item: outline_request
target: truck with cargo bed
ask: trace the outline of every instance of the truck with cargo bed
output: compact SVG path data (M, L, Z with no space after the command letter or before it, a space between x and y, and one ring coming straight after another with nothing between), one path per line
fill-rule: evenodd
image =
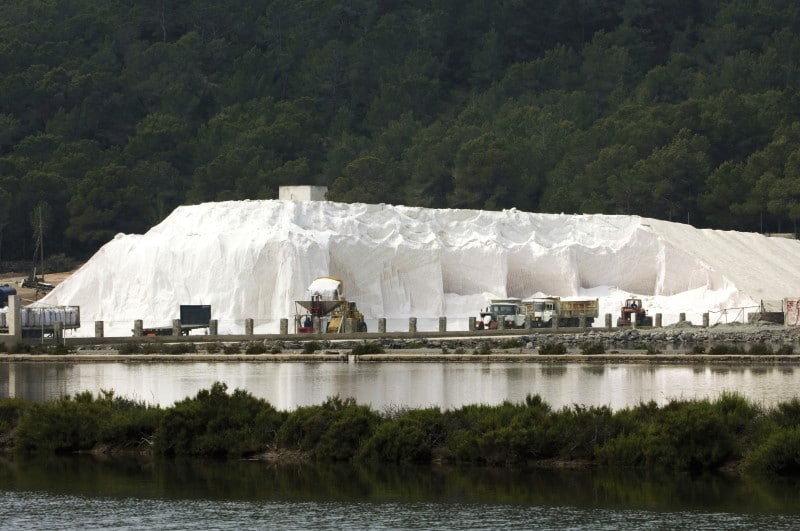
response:
M492 299L488 307L482 311L476 321L476 329L495 329L499 327L499 320L503 320L504 328L525 328L529 321L532 328L561 327L569 327L592 326L599 313L599 299L562 299L558 297L545 296L526 299Z

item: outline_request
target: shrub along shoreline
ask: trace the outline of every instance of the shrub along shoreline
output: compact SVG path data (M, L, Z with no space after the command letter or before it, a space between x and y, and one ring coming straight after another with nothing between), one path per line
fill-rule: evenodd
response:
M12 398L0 400L0 444L9 452L66 454L79 452L134 453L166 458L187 456L238 459L314 460L327 462L410 463L444 463L495 466L598 466L658 469L691 473L729 471L800 478L800 398L767 410L736 394L724 394L714 400L673 400L662 406L652 402L616 411L606 407L572 406L554 410L538 396L528 396L523 404L467 405L454 410L397 408L379 412L351 400L333 396L320 405L297 408L292 412L278 411L271 404L239 389L229 393L225 384L219 382L167 408L135 402L104 391L96 397L87 392L43 404Z

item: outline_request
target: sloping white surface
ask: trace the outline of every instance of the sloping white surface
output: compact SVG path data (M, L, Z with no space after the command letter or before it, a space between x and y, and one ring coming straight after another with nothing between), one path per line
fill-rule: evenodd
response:
M630 294L641 296L650 314L662 313L664 326L676 321L680 312L697 325L703 313L757 305L761 300L800 296L800 277L793 272L793 265L800 262L800 241L746 233L695 229L691 226L632 216L538 214L515 211L439 210L398 206L306 201L265 200L210 203L181 207L144 235L119 235L102 247L86 264L40 301L44 304L80 305L83 325L79 335L94 335L94 321L105 321L105 335L130 335L134 320L143 319L145 326L169 325L178 316L179 304L210 304L221 333L242 333L244 318L254 318L257 332L277 332L279 319L295 315L294 301L303 298L315 277L332 275L342 279L348 299L356 302L369 321L385 316L391 329L405 330L410 316L423 320L447 316L449 330L466 329L468 317L476 314L491 298L528 297L537 293L601 298L601 316L611 312L615 323L621 301Z

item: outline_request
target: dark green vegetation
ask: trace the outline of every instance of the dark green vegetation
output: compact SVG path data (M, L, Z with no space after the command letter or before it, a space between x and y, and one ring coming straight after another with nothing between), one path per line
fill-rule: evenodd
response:
M725 394L715 400L687 401L674 399L662 407L652 402L614 412L606 407L570 406L555 411L538 396L528 396L522 404L474 405L443 411L438 408L407 410L398 408L380 413L346 398L332 397L319 406L301 407L291 412L277 411L271 404L240 389L228 394L225 384L217 384L165 409L128 401L106 391L96 398L87 393L47 403L29 403L16 399L0 400L0 433L15 451L56 453L133 449L163 456L251 457L269 452L298 454L322 462L417 463L441 462L502 466L541 462L575 462L593 465L697 473L742 465L749 473L800 476L800 400L796 399L768 411L735 394Z
M212 200L276 198L279 185L326 184L330 200L486 209L518 208L525 211L639 214L712 228L793 232L800 210L798 179L800 152L799 87L800 11L793 2L768 0L607 0L603 2L421 0L410 2L299 0L161 3L78 0L52 2L14 0L4 3L0 34L0 256L7 260L31 259L35 217L53 261L86 258L118 232L143 232L178 206Z

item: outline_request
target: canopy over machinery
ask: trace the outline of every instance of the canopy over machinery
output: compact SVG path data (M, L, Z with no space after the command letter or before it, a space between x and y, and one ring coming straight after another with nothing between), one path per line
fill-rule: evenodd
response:
M338 333L344 332L346 319L354 319L354 331L365 332L366 328L363 314L357 310L355 303L347 301L343 293L343 282L338 277L318 277L308 286L306 299L295 301L296 305L303 308L306 312L297 312L296 326L298 333L310 333L314 331L313 322L315 318L319 320L320 331Z

